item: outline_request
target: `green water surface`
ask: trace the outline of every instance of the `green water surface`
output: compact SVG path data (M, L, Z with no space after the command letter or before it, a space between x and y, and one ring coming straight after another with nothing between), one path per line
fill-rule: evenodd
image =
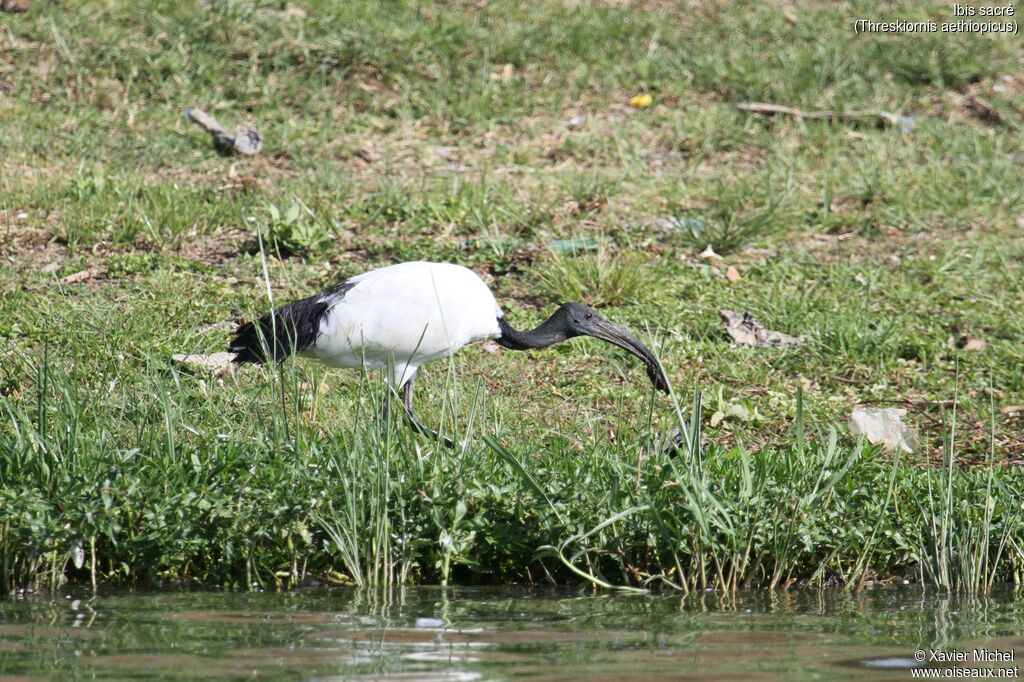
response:
M683 597L676 594L632 595L562 589L421 587L370 592L339 588L280 593L133 593L94 597L65 595L58 598L10 597L0 601L0 679L327 679L471 680L525 677L555 680L691 679L698 680L915 680L914 667L933 669L940 679L964 679L963 675L1012 675L1018 662L915 662L918 650L973 654L974 648L1024 656L1024 605L1009 591L983 598L949 598L909 588L869 589L856 594L842 591L760 591L728 596L712 593Z

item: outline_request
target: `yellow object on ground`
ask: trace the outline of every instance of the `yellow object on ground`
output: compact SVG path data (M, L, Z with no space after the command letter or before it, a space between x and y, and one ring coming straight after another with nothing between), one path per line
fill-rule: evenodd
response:
M637 108L647 108L652 104L653 100L652 95L645 93L639 94L631 98L629 102L630 106Z

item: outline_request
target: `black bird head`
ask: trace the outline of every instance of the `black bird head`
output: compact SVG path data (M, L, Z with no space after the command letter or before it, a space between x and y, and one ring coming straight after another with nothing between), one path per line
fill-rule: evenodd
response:
M667 379L656 357L647 347L628 331L597 313L592 307L581 303L564 303L554 315L561 318L560 322L568 337L589 336L600 339L626 350L644 361L648 376L655 387L664 392L669 392Z

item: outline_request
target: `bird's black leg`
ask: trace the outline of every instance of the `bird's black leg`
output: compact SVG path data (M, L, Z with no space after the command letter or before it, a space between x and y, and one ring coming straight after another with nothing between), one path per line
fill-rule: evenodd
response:
M451 439L442 436L436 432L423 426L415 416L413 408L413 385L414 379L410 379L401 389L401 395L404 409L408 420L412 429L418 433L439 440L448 448L455 448L455 443Z

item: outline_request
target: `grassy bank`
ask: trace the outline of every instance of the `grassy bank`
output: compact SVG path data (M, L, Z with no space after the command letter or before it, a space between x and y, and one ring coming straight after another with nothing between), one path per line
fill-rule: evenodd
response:
M620 586L670 585L683 590L788 585L796 581L856 586L868 579L894 576L957 589L980 589L995 581L1020 580L1022 468L914 466L861 444L841 443L836 432L805 433L799 414L785 445L752 450L720 447L692 421L691 440L675 458L659 453L640 456L651 437L630 413L599 417L617 438L600 431L575 438L558 431L524 438L523 425L505 420L478 387L451 393L451 431L467 437L465 448L453 452L419 440L393 422L382 427L374 414L382 396L375 381L354 387L357 402L315 404L294 373L276 384L273 374L248 382L254 395L240 400L236 381L214 391L173 370L156 370L128 404L97 403L82 395L73 377L44 368L38 378L46 421L3 401L13 435L6 442L0 528L6 585L54 584L62 578L132 584L193 583L239 587L290 587L311 579L364 583L393 582L591 581Z
M476 582L593 580L618 585L669 584L685 589L905 577L960 590L1021 577L1024 535L1020 503L1024 434L1024 300L1020 124L1024 101L1019 40L969 34L852 36L852 20L881 12L868 3L543 4L218 2L178 6L114 1L61 8L42 2L0 27L0 540L2 589L79 581L285 587L307 579ZM642 370L620 352L579 340L535 356L477 347L423 373L418 398L424 420L465 438L465 448L451 453L378 419L379 378L298 365L218 375L181 369L172 354L223 350L232 320L267 308L258 233L268 245L266 265L276 302L298 297L368 268L406 259L451 260L484 275L516 325L536 323L560 300L586 299L652 342L675 386L675 398L652 397ZM897 459L850 437L844 420L856 405L905 407L922 443ZM221 157L181 112L201 105L228 123L254 121L267 141L254 158ZM914 117L909 132L876 123L759 118L731 105L755 100L807 109L881 109ZM719 326L719 309L749 310L771 327L805 338L798 352L737 347ZM650 441L679 426L689 429L691 446L677 457L642 453ZM910 2L887 5L887 18L945 17L946 3ZM653 105L634 109L629 98L650 92Z

